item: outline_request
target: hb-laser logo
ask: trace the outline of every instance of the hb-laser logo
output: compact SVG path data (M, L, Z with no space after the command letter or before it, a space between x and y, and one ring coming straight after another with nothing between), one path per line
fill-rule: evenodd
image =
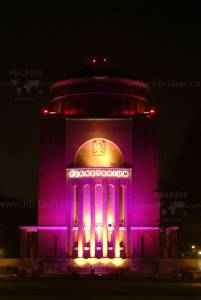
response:
M41 77L42 75L42 70L38 69L22 70L18 70L17 69L9 71L9 77L12 87L15 89L16 95L14 99L17 101L32 101L36 99L39 96L43 94Z

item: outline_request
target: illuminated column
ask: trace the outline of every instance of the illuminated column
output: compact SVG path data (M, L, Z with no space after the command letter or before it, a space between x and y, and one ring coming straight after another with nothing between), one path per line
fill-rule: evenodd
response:
M123 188L123 200L124 210L123 214L124 222L124 226L125 228L123 241L124 243L124 247L125 255L128 256L128 251L127 253L128 245L128 234L127 217L127 212L126 214L127 210L127 185L125 184Z
M133 218L133 213L131 205L132 195L130 180L130 179L126 181L125 198L125 226L126 230L125 235L126 233L125 253L127 257L132 256L132 251L131 246L133 246L131 242L131 221Z
M83 203L84 193L83 186L81 183L78 187L78 256L79 258L83 257L84 251L84 247L83 243L84 237L84 230L83 213Z
M108 242L107 225L107 211L108 193L108 188L107 183L105 183L103 189L103 218L102 235L102 251L103 257L107 257L108 253Z
M90 240L90 257L95 257L95 187L92 183L91 185L90 190L90 199L91 219L91 223Z
M67 202L68 206L67 207L67 229L66 233L67 237L68 256L71 257L73 253L73 240L72 231L72 227L74 224L73 220L74 218L73 211L74 213L74 205L76 194L76 187L72 182L68 184L70 185L69 186L67 190L67 193L69 201Z
M120 194L119 187L119 183L120 182L116 181L115 186L115 192L114 190L115 195L114 200L115 198L115 218L114 231L115 239L114 243L115 249L114 254L115 252L115 257L120 257L120 250L119 233L119 221L120 223L119 216L119 198Z

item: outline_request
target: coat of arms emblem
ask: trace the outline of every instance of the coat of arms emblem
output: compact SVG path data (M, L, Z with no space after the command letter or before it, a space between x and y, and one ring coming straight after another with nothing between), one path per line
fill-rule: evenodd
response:
M106 154L106 142L104 140L100 139L97 139L93 141L93 155L102 156Z

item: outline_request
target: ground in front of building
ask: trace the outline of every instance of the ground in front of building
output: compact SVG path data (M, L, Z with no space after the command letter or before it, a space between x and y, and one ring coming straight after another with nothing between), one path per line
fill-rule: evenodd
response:
M25 279L0 279L0 299L8 300L13 300L18 299L22 300L27 299L47 300L60 299L105 299L103 300L112 299L141 299L145 300L160 299L165 299L178 300L179 298L186 299L201 299L201 283L192 283L172 282L143 279L137 279L129 277L131 278L52 278L40 278L39 280Z

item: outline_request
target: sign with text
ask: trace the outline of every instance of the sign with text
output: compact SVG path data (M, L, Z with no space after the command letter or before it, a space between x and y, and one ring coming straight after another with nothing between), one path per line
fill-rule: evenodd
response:
M106 177L123 178L128 178L130 174L130 170L126 169L67 169L67 174L69 178L87 178L94 177Z

